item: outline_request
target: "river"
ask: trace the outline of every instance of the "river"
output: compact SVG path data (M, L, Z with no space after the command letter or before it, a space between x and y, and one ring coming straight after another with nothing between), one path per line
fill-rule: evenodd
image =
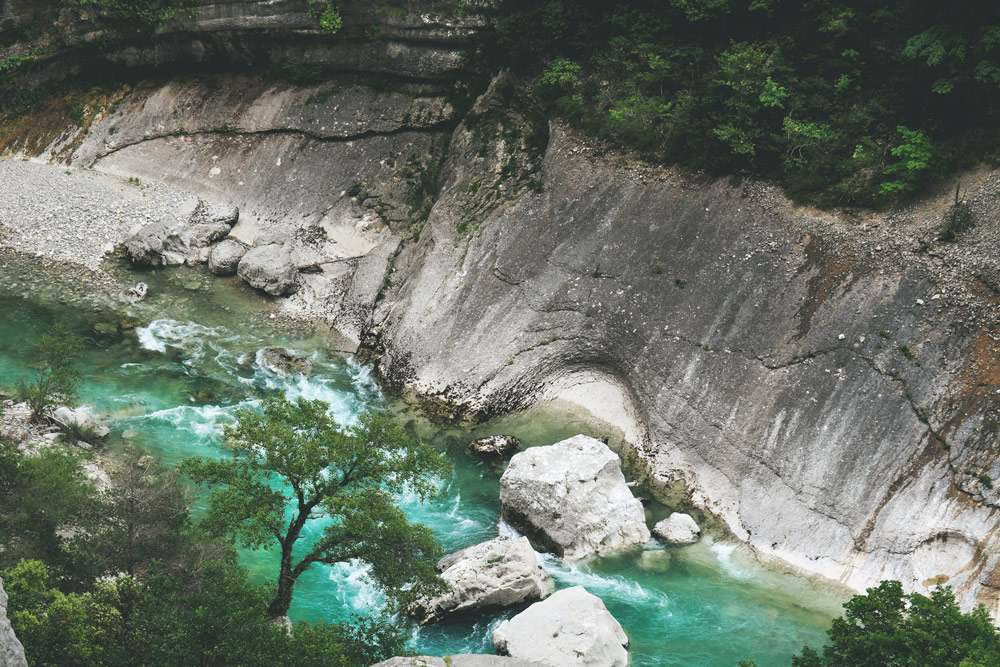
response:
M122 432L134 430L134 441L172 464L188 456L220 456L219 434L237 407L251 403L254 389L283 390L291 397L319 398L329 403L337 420L347 423L368 407L393 409L414 433L447 451L456 465L436 501L423 505L408 496L398 499L411 519L430 526L447 552L495 537L499 530L499 469L466 456L463 445L476 436L511 432L529 445L544 445L589 429L568 416L539 412L520 415L477 429L442 428L429 423L383 395L367 365L327 351L326 339L320 334L272 326L271 306L234 280L217 280L190 268L139 274L151 287L148 300L125 311L110 307L77 285L75 293L55 276L10 261L0 265L0 389L9 390L30 372L31 356L25 353L46 326L57 319L87 338L81 366L86 378L78 399L93 413L104 416L113 431L105 447L123 447ZM601 598L628 633L633 666L734 666L738 660L752 658L760 665L787 665L805 643L819 647L844 595L811 581L763 567L736 544L705 540L696 546L667 550L654 543L640 552L570 564L544 554L540 559L560 587L582 585ZM296 590L290 615L296 620L335 622L380 612L381 596L365 579L362 565L314 566ZM466 652L492 653L491 630L518 609L411 629L411 649L437 655ZM268 345L282 345L313 359L315 370L310 376L282 374L263 365L257 351ZM255 582L273 578L276 567L274 553L258 552L241 555ZM648 516L651 522L664 516L666 509L653 505Z

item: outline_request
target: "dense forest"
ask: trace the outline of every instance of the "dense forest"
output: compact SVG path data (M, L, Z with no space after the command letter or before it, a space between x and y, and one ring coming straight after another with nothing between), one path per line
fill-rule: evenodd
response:
M550 110L595 135L633 148L652 161L680 164L717 173L748 172L779 180L793 198L826 206L882 206L915 192L978 159L996 160L996 122L1000 97L1000 6L987 2L944 3L915 0L887 3L852 0L821 1L747 0L629 0L615 3L569 0L504 0L494 12L497 23L496 61L532 73L539 99Z

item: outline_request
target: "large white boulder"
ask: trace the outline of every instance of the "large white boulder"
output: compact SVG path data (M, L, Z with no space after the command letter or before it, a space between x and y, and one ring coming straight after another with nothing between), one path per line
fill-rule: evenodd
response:
M237 272L240 277L254 288L264 291L273 296L285 296L298 290L298 270L293 261L289 248L284 244L266 244L250 248L239 262Z
M672 513L665 519L657 523L653 528L653 533L665 543L672 545L686 545L695 543L699 538L701 531L694 519L689 515L684 513Z
M628 639L619 623L607 610L602 600L586 591L581 585L559 591L543 601L534 604L524 611L501 624L493 633L493 644L499 654L553 667L583 666L592 667L625 667L628 663Z
M504 607L547 597L555 589L552 580L540 566L528 540L524 538L512 539L500 537L472 546L447 556L436 565L449 588L442 594L432 598L422 598L408 611L422 625L439 621L450 615L488 608Z
M650 538L641 502L632 495L623 476L619 457L602 442L589 436L578 435L549 446L531 448L514 456L500 480L503 519L524 533L538 546L569 559L578 559L594 554L603 555L630 547L646 545Z
M96 438L104 438L110 433L110 429L100 421L81 410L74 410L65 406L56 409L53 415L54 420L59 424L66 426L71 424L84 429L91 431Z

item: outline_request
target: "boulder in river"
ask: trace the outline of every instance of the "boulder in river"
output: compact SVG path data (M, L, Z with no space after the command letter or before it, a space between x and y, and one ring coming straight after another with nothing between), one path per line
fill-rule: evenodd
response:
M468 443L467 448L475 455L481 458L488 459L504 459L509 458L519 451L521 447L521 442L518 438L508 435L495 435L486 437L479 438Z
M537 663L529 662L513 658L493 655L467 654L451 655L446 659L432 656L400 657L395 657L371 667L538 667Z
M528 540L523 537L516 539L499 537L450 554L436 565L449 589L436 597L419 599L408 612L422 625L437 622L451 615L482 609L504 607L547 597L555 589L552 580L540 566Z
M306 357L297 356L289 349L275 346L264 348L261 351L263 362L272 368L291 373L299 373L308 374L312 372L313 366L312 360Z
M625 667L628 663L628 639L619 623L607 610L602 600L588 592L581 585L559 591L543 601L535 603L509 620L504 621L494 632L492 637L495 648L499 654L553 667L583 666L592 667Z
M233 239L224 239L211 249L208 261L208 268L214 274L220 276L230 276L235 275L240 261L247 252L247 247L241 243Z
M515 455L500 480L503 519L524 533L538 546L569 559L578 559L594 554L602 555L630 547L646 545L650 538L641 501L633 497L626 483L618 456L599 440L583 435L578 435L548 446L534 447Z
M701 531L694 519L688 514L674 512L665 519L654 525L652 533L669 545L686 545L695 543L699 538Z
M284 296L294 293L298 288L298 271L294 263L289 250L285 244L267 244L250 248L239 262L237 273L246 282L252 286L274 296Z
M183 264L190 251L190 245L187 231L182 224L169 224L165 222L158 222L143 227L125 242L126 255L132 263L141 266L166 266Z
M73 425L77 427L91 431L96 438L104 438L110 433L110 429L101 422L88 414L80 410L73 410L68 407L63 406L56 409L53 415L54 420L58 423L64 426Z

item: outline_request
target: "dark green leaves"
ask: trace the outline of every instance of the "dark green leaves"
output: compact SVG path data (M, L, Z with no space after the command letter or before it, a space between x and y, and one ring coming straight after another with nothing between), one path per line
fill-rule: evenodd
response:
M971 667L1000 664L1000 638L986 609L981 606L967 614L961 612L949 587L937 587L927 596L916 593L904 595L899 581L884 581L876 588L869 588L866 595L856 595L846 604L844 617L836 619L828 633L831 643L823 647L822 654L805 647L801 656L792 657L794 667L922 667L928 665L939 667Z
M214 534L235 536L247 548L277 548L281 553L277 592L271 615L283 615L288 608L295 580L314 563L337 563L358 559L372 564L372 578L395 599L406 584L435 585L438 581L432 565L441 552L427 528L411 525L393 502L393 495L409 489L425 500L434 494L436 479L449 469L449 463L439 451L410 437L393 418L381 413L364 413L353 426L341 427L330 417L326 403L301 399L292 402L282 396L262 399L259 410L239 410L236 424L225 428L224 439L233 456L222 460L187 459L181 469L195 481L213 485L205 526ZM303 541L306 524L323 521L323 535L310 544Z

